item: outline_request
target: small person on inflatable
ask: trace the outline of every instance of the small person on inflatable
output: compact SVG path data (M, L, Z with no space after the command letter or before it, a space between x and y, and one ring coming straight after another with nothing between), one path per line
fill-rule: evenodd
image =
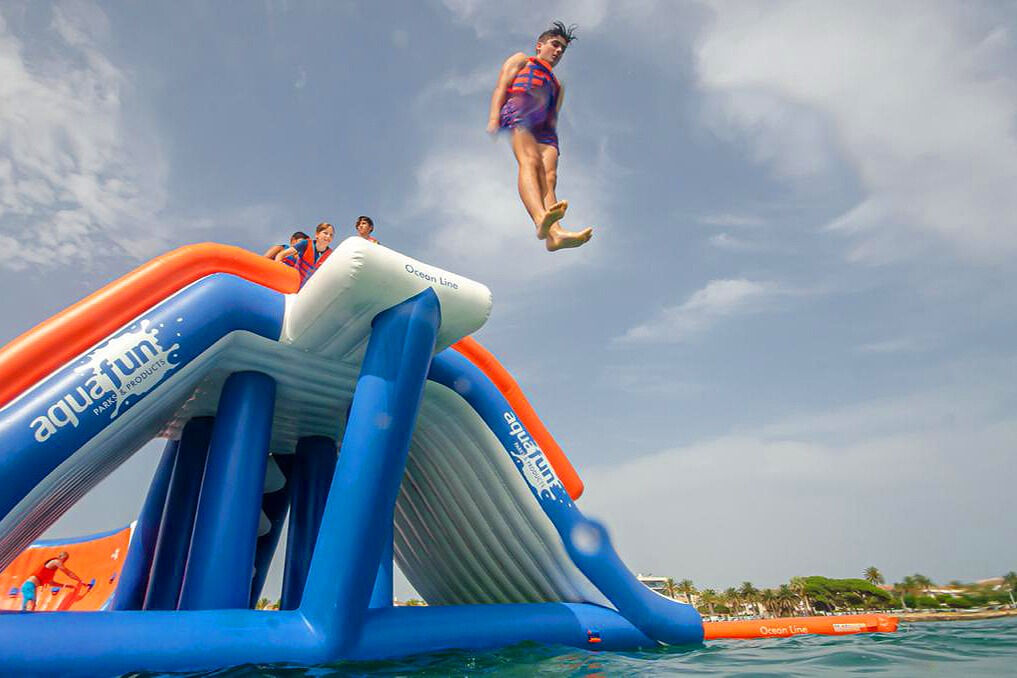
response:
M567 27L559 20L537 37L535 57L519 52L509 57L502 66L497 84L492 93L487 131L493 135L502 129L511 129L511 145L518 163L518 190L523 203L535 225L537 238L543 240L548 251L578 247L589 241L592 236L592 227L576 232L566 231L559 223L569 206L566 200L559 201L555 194L559 148L556 124L565 90L552 72L570 43L576 39L574 26Z
M329 246L334 236L334 228L330 223L322 222L316 227L313 245L310 239L304 239L279 252L275 256L275 260L282 262L288 257L296 257L296 267L300 275L300 287L302 288L317 269L328 257L333 252Z
M355 230L360 237L377 244L379 243L378 239L372 236L374 229L374 223L370 216L362 215L357 217L355 224Z
M62 551L54 558L48 560L26 579L21 588L22 600L22 611L35 611L38 587L52 585L55 575L58 570L80 584L84 584L83 580L65 566L66 561L70 558L66 551Z
M267 250L264 254L265 257L275 260L278 254L288 247L285 245L274 245ZM310 239L308 235L301 231L296 231L291 236L289 240L289 246L294 246L298 241ZM293 256L283 259L283 263L295 268L297 264L295 257Z

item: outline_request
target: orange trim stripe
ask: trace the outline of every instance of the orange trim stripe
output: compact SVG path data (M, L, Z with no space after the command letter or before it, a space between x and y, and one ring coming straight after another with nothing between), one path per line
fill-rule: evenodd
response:
M169 296L201 278L217 273L232 274L283 293L296 292L299 288L299 276L295 269L237 247L208 243L179 248L154 259L104 287L18 337L0 349L0 408L6 405L39 380L85 351Z
M895 632L898 628L899 618L880 614L859 615L828 616L704 622L704 639L740 639L774 637L786 637L805 634L828 635L841 635L878 632L883 633Z
M582 494L585 488L582 481L558 444L547 430L512 376L491 353L471 337L466 337L451 346L482 371L495 385L508 402L522 423L544 453L571 498L576 501Z

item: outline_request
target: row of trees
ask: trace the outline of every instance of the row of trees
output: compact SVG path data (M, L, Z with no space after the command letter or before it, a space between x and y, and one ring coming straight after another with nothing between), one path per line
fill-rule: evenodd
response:
M956 608L976 607L1006 602L999 600L1001 594L1007 596L1011 606L1017 607L1014 595L1017 591L1017 572L1012 571L1003 576L1002 590L996 587L962 583L954 581L949 583L950 593L934 592L935 584L929 577L916 573L893 585L892 593L878 587L886 581L876 566L864 570L862 579L832 579L818 576L796 577L776 588L757 589L750 581L743 582L740 587L730 587L721 592L707 588L700 591L689 578L678 581L668 578L660 592L667 596L696 605L700 612L714 616L718 614L769 616L813 615L817 612L832 612L891 608L898 603L905 609L938 608L945 606ZM256 609L279 609L279 602L261 598ZM424 605L420 599L410 599L404 605Z
M1017 607L1014 596L1017 591L1017 571L1004 574L1002 590L997 587L950 582L950 592L934 592L935 584L930 578L918 573L906 577L900 582L894 584L890 592L880 587L886 580L876 566L865 569L862 579L832 579L818 576L794 578L776 588L759 589L746 580L740 587L730 587L721 592L710 588L698 590L689 578L678 581L668 578L660 592L669 597L695 605L703 613L712 616L716 614L770 616L790 616L820 612L836 612L892 608L898 604L905 609L938 608L944 607L961 608L1000 604L1001 594L1009 598L1010 605Z
M743 582L741 586L728 588L722 592L712 589L697 590L689 579L678 581L668 578L661 591L664 595L677 599L681 597L689 604L694 604L703 612L712 616L718 614L744 614L780 616L795 614L800 611L812 612L813 608L809 592L808 579L822 579L795 577L788 583L775 588L758 589L750 581Z

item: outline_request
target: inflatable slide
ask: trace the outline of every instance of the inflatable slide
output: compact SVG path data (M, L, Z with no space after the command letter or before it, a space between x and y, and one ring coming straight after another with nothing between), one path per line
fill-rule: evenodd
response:
M143 445L156 437L167 441L122 561L115 590L97 611L0 612L0 666L11 673L94 674L211 669L249 663L315 664L345 659L376 659L454 648L485 648L530 641L609 649L702 642L704 627L696 610L644 588L620 560L603 526L583 516L576 504L583 484L506 370L470 336L486 322L493 301L486 286L356 237L343 241L301 290L294 270L236 248L207 244L182 248L152 261L7 344L0 354L0 570L6 570L57 518ZM254 610L284 522L288 531L281 611ZM425 608L392 606L393 561L428 603Z

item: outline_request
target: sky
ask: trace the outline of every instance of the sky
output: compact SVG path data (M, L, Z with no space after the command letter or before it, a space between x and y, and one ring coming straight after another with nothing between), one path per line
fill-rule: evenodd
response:
M495 298L492 317L476 336L511 371L587 485L579 508L605 522L622 557L635 572L691 579L698 587L775 586L799 575L855 576L876 565L890 583L918 571L938 581L982 579L1017 569L1013 484L1017 435L1017 189L1017 10L1012 3L881 2L516 1L160 3L5 2L0 3L0 251L0 344L156 255L185 244L213 240L259 251L325 219L352 236L355 216L369 214L385 246L489 285ZM567 228L595 227L593 240L579 250L546 253L515 193L515 166L507 141L484 133L490 96L504 58L533 48L536 35L555 19L578 24L578 37L555 70L567 91L560 122L559 197L570 200ZM147 445L46 533L50 537L112 529L135 518L162 444Z

